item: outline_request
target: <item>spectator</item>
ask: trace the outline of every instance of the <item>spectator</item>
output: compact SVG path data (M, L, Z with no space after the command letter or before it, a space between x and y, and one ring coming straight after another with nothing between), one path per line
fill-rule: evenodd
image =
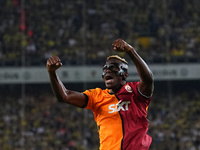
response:
M66 2L61 0L55 2L51 1L26 1L22 6L18 0L12 1L2 2L2 6L0 12L1 25L0 26L1 44L2 44L1 48L7 58L5 63L1 65L13 65L20 64L23 48L20 42L29 37L34 43L35 55L40 61L35 62L33 59L29 59L25 64L29 66L34 65L45 65L38 62L46 60L45 53L49 53L54 49L62 56L63 51L67 49L72 49L71 46L75 49L80 49L86 53L89 48L92 55L85 55L89 59L93 59L98 58L98 51L107 47L112 43L114 37L120 37L126 39L135 39L135 42L140 41L141 38L146 37L150 39L150 43L140 51L145 59L153 63L173 61L178 62L189 62L187 61L197 62L200 55L198 51L199 44L198 39L199 21L198 19L200 14L199 7L200 4L195 1L187 1L181 2L178 0L169 0L164 4L162 1L158 2L154 0L147 5L145 0L142 0L138 2L121 1L113 2L101 2L97 0L84 3L82 2L76 3L73 1ZM173 57L173 55L169 55L177 44L181 44L182 56ZM81 63L92 63L83 61L75 62L69 59L70 60L66 60L66 64L73 65L78 65ZM68 53L72 58L74 54L77 58L78 53L74 52L75 53ZM98 64L104 60L100 59L96 61L91 62ZM26 57L29 58L32 54L26 52ZM153 55L149 60L149 50ZM20 30L20 21L23 26L23 30ZM77 45L75 42L78 41L83 44ZM102 45L101 45L96 41L101 41ZM107 53L110 53L108 48Z

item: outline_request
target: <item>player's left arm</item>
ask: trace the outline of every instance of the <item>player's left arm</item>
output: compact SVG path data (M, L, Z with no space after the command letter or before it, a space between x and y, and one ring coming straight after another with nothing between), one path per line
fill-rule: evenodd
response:
M139 90L144 96L149 97L152 95L154 88L154 83L153 74L152 72L146 63L139 55L133 47L123 40L122 39L118 39L113 43L113 47L115 51L122 52L126 52L129 56L135 65L138 73L140 77Z

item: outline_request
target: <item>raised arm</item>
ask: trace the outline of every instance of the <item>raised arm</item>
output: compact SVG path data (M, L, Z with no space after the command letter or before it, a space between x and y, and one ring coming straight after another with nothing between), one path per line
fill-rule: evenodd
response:
M122 39L118 39L113 43L113 47L115 51L122 52L126 52L129 56L135 65L138 73L140 77L139 90L144 96L149 97L152 95L154 88L154 82L153 75L147 64L145 62L138 54L134 48L123 40Z
M47 61L47 69L49 74L51 86L54 93L59 102L62 102L71 104L75 106L82 107L85 105L86 100L86 96L82 93L74 91L69 90L65 88L65 87L59 78L56 72L56 70L62 66L62 64L60 60L57 56L51 56Z

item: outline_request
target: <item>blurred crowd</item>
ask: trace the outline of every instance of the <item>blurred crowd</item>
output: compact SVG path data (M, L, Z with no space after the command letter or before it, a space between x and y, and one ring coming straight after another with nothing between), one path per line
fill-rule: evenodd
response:
M127 0L79 0L75 1L71 0L36 0L32 1L18 0L0 0L0 54L0 66L18 66L23 65L28 66L41 65L45 65L47 59L52 55L58 55L65 65L101 64L107 56L114 53L111 44L117 38L122 38L134 46L140 55L149 63L192 62L200 62L200 33L199 21L200 13L200 3L196 0L165 0L161 1L153 0L147 2L146 0L135 1ZM119 54L123 56L125 54Z
M198 91L188 92L181 92L171 95L171 101L169 95L163 93L158 95L154 95L154 98L150 107L149 110L150 127L150 135L152 136L153 140L152 146L150 150L200 150L200 118L199 120L200 95Z
M87 110L61 103L58 103L50 90L50 85L35 85L33 86L27 86L25 94L20 91L20 87L16 86L12 86L12 88L6 87L0 95L0 119L0 146L1 150L97 150L99 145L98 133L96 125L94 121L92 112ZM148 110L148 114L147 118L150 120L149 135L152 136L153 140L150 150L200 150L200 117L199 119L200 95L198 90L186 90L186 87L185 90L177 91L172 94L167 90L162 92L155 92L154 96ZM7 93L14 93L11 95L5 93ZM18 88L18 92L16 92L16 88Z
M36 0L32 1L18 0L0 0L0 66L4 67L13 66L44 66L48 58L52 55L57 55L61 58L63 65L98 65L104 63L107 56L113 54L112 46L112 42L118 38L122 38L135 47L139 54L149 63L177 63L200 62L200 8L200 4L198 0L164 0L160 1L154 0L149 1L143 0L136 1L126 0L48 0ZM32 91L23 93L17 85L13 85L9 87L0 84L0 149L5 150L97 150L99 145L97 129L93 118L93 114L89 111L58 103L49 89L43 85L36 85L40 88L26 87ZM154 138L150 150L200 150L200 117L199 119L200 96L199 91L184 88L186 91L170 92L162 91L156 92L150 105L148 118L150 121L149 134ZM128 57L121 52L120 55L130 61Z
M40 87L49 89L48 86L38 85L34 88L28 86L26 91L31 89L31 92L28 92L23 95L20 90L20 88L17 84L16 86L8 86L4 92L0 94L0 137L0 149L3 150L75 150L98 149L98 142L97 129L94 125L93 118L92 114L74 106L70 106L66 104L58 103L54 96L52 95L51 91L45 90L38 91ZM0 86L1 89L5 86ZM12 92L12 95L7 94Z

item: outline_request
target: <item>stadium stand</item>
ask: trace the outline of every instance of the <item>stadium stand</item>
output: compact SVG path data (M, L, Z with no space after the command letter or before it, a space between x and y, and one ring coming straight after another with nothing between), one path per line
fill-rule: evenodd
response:
M19 150L23 149L40 150L52 149L53 150L94 150L99 149L97 128L93 118L93 114L89 111L85 112L84 110L68 105L59 104L51 92L50 85L46 84L40 84L26 85L25 96L21 95L22 91L22 86L18 84L16 85L0 85L1 92L0 97L0 112L1 116L0 123L0 146L2 150ZM149 133L152 136L153 140L150 150L195 150L200 148L200 127L199 112L200 102L199 104L200 95L198 91L200 82L192 81L185 82L179 81L172 83L173 89L169 88L168 89L169 81L165 81L156 83L156 89L161 88L165 90L156 90L150 106L148 110L150 114L146 117L150 120ZM75 88L79 87L81 91L83 85L81 84L76 85L72 84L72 88ZM103 88L103 83L94 83L92 86L97 85ZM187 85L191 87L189 91L187 87L182 85ZM169 94L172 89L173 93ZM7 94L12 92L12 95Z
M25 57L24 65L28 66L35 65L44 65L48 57L52 54L59 55L66 65L97 64L103 61L106 55L112 54L111 45L114 40L119 37L123 38L136 47L143 58L150 63L187 62L199 62L200 55L199 44L200 39L199 34L199 3L194 0L190 1L186 0L182 1L178 0L158 1L152 0L147 6L145 0L141 0L138 2L133 2L128 0L122 1L110 1L90 0L74 2L75 1L62 1L64 0L54 1L50 0L46 1L28 1L11 0L7 1L2 1L0 17L1 21L0 31L1 39L0 50L1 48L0 58L2 59L1 66L15 65L20 66L23 62L21 56Z
M29 67L36 66L36 67L45 66L47 58L53 55L58 55L65 66L77 66L85 64L89 66L102 64L107 56L113 53L111 45L114 40L119 37L123 38L134 45L140 55L149 63L153 64L180 63L200 63L200 25L200 3L196 0L167 0L159 1L153 0L149 1L141 0L137 1L125 0L86 0L82 1L64 0L36 0L32 1L18 0L0 0L0 67L18 67L25 66ZM50 84L35 84L31 85L15 84L0 84L0 131L0 149L6 150L98 150L98 134L92 113L84 110L67 105L58 104L50 88ZM155 93L150 106L148 118L150 119L149 134L153 137L153 141L150 150L200 150L200 131L199 108L200 106L199 81L184 81L170 81L156 82ZM71 87L82 92L84 88L82 84L69 83ZM102 83L93 83L93 85L103 87ZM88 83L87 87L92 87ZM128 61L130 59L124 56Z

